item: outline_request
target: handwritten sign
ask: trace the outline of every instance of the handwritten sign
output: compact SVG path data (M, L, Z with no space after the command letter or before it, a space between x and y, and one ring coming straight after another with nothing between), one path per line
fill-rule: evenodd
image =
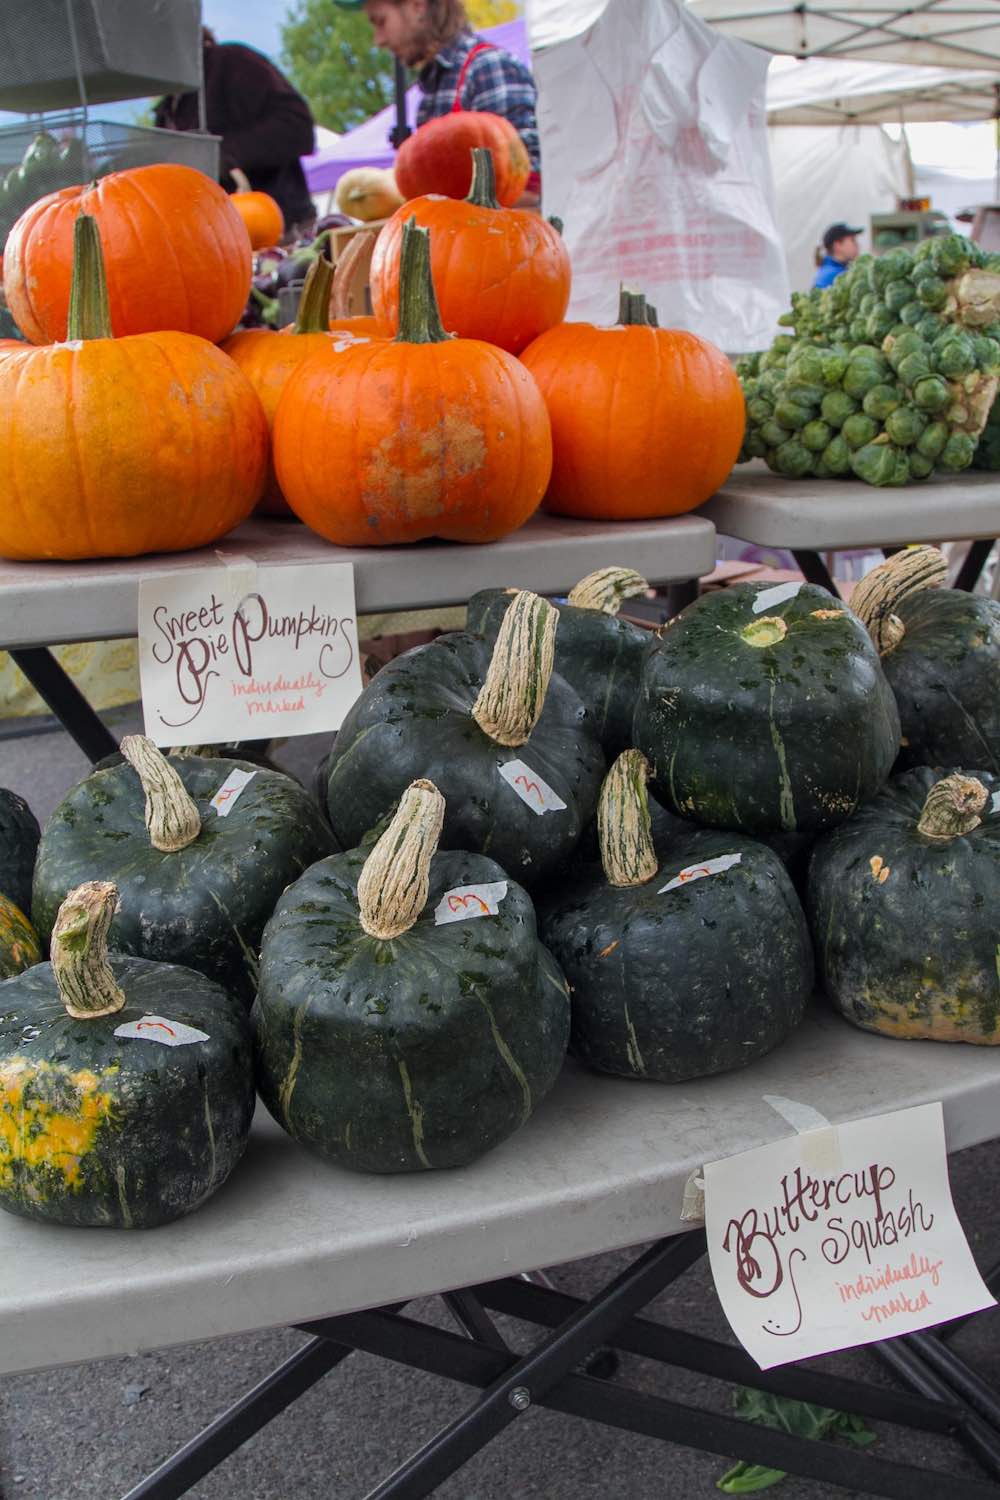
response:
M481 917L497 915L500 904L507 895L508 881L489 882L452 889L446 892L435 909L435 926Z
M521 800L535 813L540 816L548 812L565 810L567 805L539 774L520 759L513 759L499 767L499 773Z
M705 1167L705 1217L711 1267L722 1306L738 1339L762 1369L919 1330L994 1304L977 1270L950 1198L941 1104L930 1104L839 1126L807 1131Z
M183 745L288 736L336 730L361 690L352 566L342 563L257 568L250 559L228 567L183 571L139 582L139 652L145 731L158 745Z

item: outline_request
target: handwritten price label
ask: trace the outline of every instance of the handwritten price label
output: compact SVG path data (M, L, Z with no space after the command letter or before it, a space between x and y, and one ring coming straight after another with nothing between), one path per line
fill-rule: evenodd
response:
M738 852L712 858L699 864L686 867L659 889L658 894L663 894L705 877L724 872L741 863L742 855Z
M198 1029L170 1019L155 1015L145 1015L140 1020L124 1023L116 1028L114 1032L115 1037L152 1042L172 1048L209 1040L208 1034Z
M445 893L435 910L435 926L481 917L497 915L501 904L507 894L509 882L501 881L451 889Z
M931 1104L821 1130L811 1130L705 1167L705 1215L710 1261L720 1301L736 1336L762 1369L919 1330L991 1306L995 1302L978 1273L951 1201L941 1105Z
M247 772L235 767L212 799L210 803L220 817L228 816L238 798L247 785L255 776L257 772Z
M352 566L342 563L259 568L249 561L232 567L178 571L162 578L142 579L139 590L139 652L145 731L158 745L208 744L337 730L361 690Z
M539 816L549 812L565 810L567 805L539 774L518 758L499 766L499 774L527 806Z

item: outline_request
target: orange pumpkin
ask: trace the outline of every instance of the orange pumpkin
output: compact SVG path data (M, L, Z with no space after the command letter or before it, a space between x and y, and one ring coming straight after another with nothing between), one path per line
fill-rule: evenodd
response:
M231 332L238 322L250 289L252 262L250 242L241 217L222 188L201 172L183 165L159 164L113 173L90 185L68 187L41 198L18 219L8 237L4 253L4 290L11 312L24 335L38 345L66 339L76 217L85 212L97 221L104 251L112 330L115 337L167 329L196 334L215 343Z
M76 220L72 302L67 343L7 352L0 363L0 555L15 559L68 559L122 556L197 548L221 538L251 512L260 494L267 471L267 423L251 384L226 355L205 340L183 332L163 331L112 339L97 222L81 214Z
M241 217L249 235L251 246L254 251L279 244L285 229L283 214L277 202L267 193L256 191L231 193L229 200Z
M274 461L281 487L292 508L310 527L339 545L361 546L409 542L431 537L470 542L493 542L518 527L535 511L544 493L551 466L551 439L544 404L533 379L512 355L481 341L450 339L441 325L431 279L428 231L409 223L404 236L401 269L401 329L395 340L372 342L314 356L291 377L280 400L274 426Z
M473 148L489 148L493 159L497 198L504 207L514 204L523 193L531 171L530 159L523 141L514 126L504 117L487 112L459 110L431 119L417 129L399 148L394 166L397 187L405 200L431 193L462 199L469 193L472 180L470 152Z
M653 327L643 297L623 291L619 325L607 329L587 323L564 323L544 333L519 356L541 388L550 415L553 437L553 474L544 504L548 510L591 519L621 520L675 515L692 510L710 497L730 473L742 442L745 417L741 387L729 359L712 344L689 332Z
M330 331L354 334L357 338L365 338L382 337L377 318L373 315L361 314L352 316L335 317L330 319L329 326Z
M494 192L492 159L489 152L479 147L473 151L473 183L467 200L425 196L409 202L386 223L376 242L370 272L372 303L381 333L391 336L398 326L399 257L403 227L409 216L432 231L432 273L444 327L461 337L487 340L515 354L563 318L570 298L570 259L557 228L534 212L500 207Z
M278 333L259 329L242 331L231 336L221 347L246 375L258 396L271 430L279 399L291 374L318 350L334 345L340 348L363 336L355 329L327 328L332 269L326 258L318 257L311 266L304 286L295 323ZM296 519L282 495L271 457L268 464L268 479L257 509L261 513ZM340 322L355 323L363 320L347 319Z

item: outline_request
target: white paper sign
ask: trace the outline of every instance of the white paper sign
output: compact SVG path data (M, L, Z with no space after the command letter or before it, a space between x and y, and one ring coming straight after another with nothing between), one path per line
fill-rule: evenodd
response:
M742 857L741 853L732 853L712 858L702 863L686 867L659 889L658 894L662 894L702 878L728 870L741 863Z
M208 1040L208 1034L188 1025L156 1015L145 1015L140 1020L124 1023L116 1028L114 1033L116 1037L148 1041L171 1047L175 1047Z
M227 817L234 804L246 786L256 775L255 771L247 772L235 767L210 802L210 806L214 808L220 817Z
M500 904L506 896L508 889L508 881L483 883L452 889L445 893L435 910L435 925L439 925L498 914Z
M756 615L776 606L796 596L802 587L802 582L786 582L764 590L758 593L753 601L752 612Z
M499 767L499 774L511 787L524 803L540 816L548 812L565 810L567 805L541 777L520 759L514 759Z
M139 582L139 654L145 733L159 745L183 745L288 736L336 730L361 690L352 565L328 563L257 568L251 560L237 560L234 566L181 571Z
M915 1331L995 1304L979 1275L951 1201L941 1105L937 1103L808 1132L705 1166L706 1227L711 1268L722 1306L738 1339L762 1369Z

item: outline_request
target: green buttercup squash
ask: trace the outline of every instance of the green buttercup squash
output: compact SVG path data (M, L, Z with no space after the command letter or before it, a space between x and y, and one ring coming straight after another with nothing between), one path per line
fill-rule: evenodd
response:
M61 906L52 932L51 959L0 985L0 1207L24 1217L58 1224L139 1229L166 1223L194 1210L221 1186L243 1154L255 1105L250 1026L244 1005L202 975L184 967L107 953L107 937L118 895L111 882L90 882L71 892Z
M541 935L566 975L572 998L572 1050L594 1069L627 1077L678 1083L741 1067L781 1045L798 1025L813 986L813 958L805 918L785 869L774 851L744 835L697 829L654 845L646 787L649 765L639 751L629 750L616 759L603 785L599 810L601 866L588 868L564 891L550 896L541 913Z
M250 1004L255 993L260 936L282 890L315 860L337 847L306 790L288 777L251 764L219 758L164 757L148 738L133 735L121 741L126 763L94 773L73 788L54 813L43 831L34 878L33 919L40 934L47 939L63 897L88 876L116 882L121 902L109 931L113 950L196 968Z
M443 797L429 781L419 779L406 790L390 823L370 851L353 850L318 862L284 893L264 934L259 994L253 1009L259 1093L288 1134L316 1153L350 1169L379 1173L419 1171L471 1163L526 1122L558 1076L568 1041L569 1002L564 979L537 937L534 909L527 894L496 862L480 855L437 850L445 813Z
M42 960L42 955L37 934L19 907L0 892L0 980L10 978Z
M779 585L734 585L700 597L670 623L646 657L634 726L634 742L653 764L656 792L674 812L703 824L757 833L818 831L842 821L885 783L901 741L895 700L866 630L842 602L812 584Z
M18 794L0 787L0 894L5 896L26 915L30 913L32 878L40 832L38 823L27 803Z
M1000 937L996 920L1000 889L1000 781L985 772L939 772L921 766L900 775L849 820L817 842L810 865L808 904L822 986L837 1009L858 1027L891 1037L1000 1044Z

